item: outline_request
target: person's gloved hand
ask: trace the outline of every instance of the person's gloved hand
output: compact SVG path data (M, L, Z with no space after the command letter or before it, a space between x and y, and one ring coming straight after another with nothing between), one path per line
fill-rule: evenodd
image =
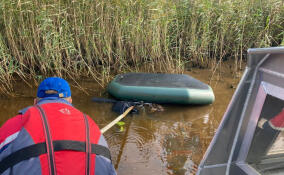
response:
M284 109L282 109L282 111L271 119L270 118L269 123L270 127L271 127L276 130L283 131L284 131Z

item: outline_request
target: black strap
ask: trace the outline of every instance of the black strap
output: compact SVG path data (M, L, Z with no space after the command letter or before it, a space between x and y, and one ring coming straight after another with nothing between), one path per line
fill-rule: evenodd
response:
M44 111L41 107L40 105L36 105L36 107L40 112L40 116L42 120L45 135L46 143L46 147L48 160L49 166L50 175L56 175L56 170L55 165L54 154L53 145L52 141L51 134L47 118Z
M12 167L18 163L22 161L27 160L33 157L37 157L43 154L47 153L46 145L45 141L44 143L40 143L29 146L21 149L11 154L3 159L0 163L0 174L1 174L9 168ZM66 140L56 140L58 141L53 141L53 145L54 149L55 152L60 151L70 150L71 151L86 152L86 147L85 142L74 141ZM91 144L91 153L94 154L98 155L103 156L111 160L111 157L110 152L108 148L101 145L95 144Z
M83 117L84 116L85 125L86 131L85 130L86 134L86 175L90 175L90 166L91 150L90 135L90 133L88 119L86 115L84 113Z
M23 148L11 154L3 159L0 163L0 174L1 174L7 169L10 167L11 167L24 160L30 159L31 157L35 157L40 155L46 153L46 144L44 143L40 143L35 145L34 145Z

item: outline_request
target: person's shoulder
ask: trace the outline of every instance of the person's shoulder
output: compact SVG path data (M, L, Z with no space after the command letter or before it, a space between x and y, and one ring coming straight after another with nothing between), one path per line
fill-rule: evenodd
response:
M31 107L32 109L32 106L27 106L29 107L26 107L18 111L18 114L22 115L26 113Z
M12 141L16 139L20 131L23 127L26 121L28 116L27 115L23 115L33 106L29 106L20 110L17 115L7 120L0 128L0 152L7 148L7 147Z
M23 126L27 118L27 116L23 115L33 106L29 106L20 110L19 110L17 115L7 120L0 128L0 140L14 133L19 131Z
M3 147L12 141L16 138L19 132L22 128L23 127L24 119L21 114L19 114L15 116L6 121L0 128L0 149L5 148Z

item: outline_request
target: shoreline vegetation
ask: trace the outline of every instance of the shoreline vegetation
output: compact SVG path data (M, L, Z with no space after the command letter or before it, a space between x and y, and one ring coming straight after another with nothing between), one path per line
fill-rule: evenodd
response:
M39 81L45 76L59 76L73 80L77 80L86 77L93 78L100 86L105 86L115 74L130 71L183 73L188 67L199 67L213 70L220 65L222 61L230 59L236 63L233 69L237 70L241 67L241 63L246 59L246 49L251 48L277 46L284 45L284 0L278 0L154 0L58 0L35 1L27 0L15 1L1 0L0 6L0 93L13 92L13 82L19 78L28 83L29 80Z

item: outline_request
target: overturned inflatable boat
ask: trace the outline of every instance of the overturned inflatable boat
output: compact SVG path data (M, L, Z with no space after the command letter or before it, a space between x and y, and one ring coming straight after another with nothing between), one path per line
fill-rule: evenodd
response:
M133 101L140 101L156 103L164 103L187 104L212 104L215 98L214 94L210 86L188 75L174 74L162 74L140 73L128 73L116 76L114 80L109 84L108 88L108 92L112 95L118 99L122 100Z

